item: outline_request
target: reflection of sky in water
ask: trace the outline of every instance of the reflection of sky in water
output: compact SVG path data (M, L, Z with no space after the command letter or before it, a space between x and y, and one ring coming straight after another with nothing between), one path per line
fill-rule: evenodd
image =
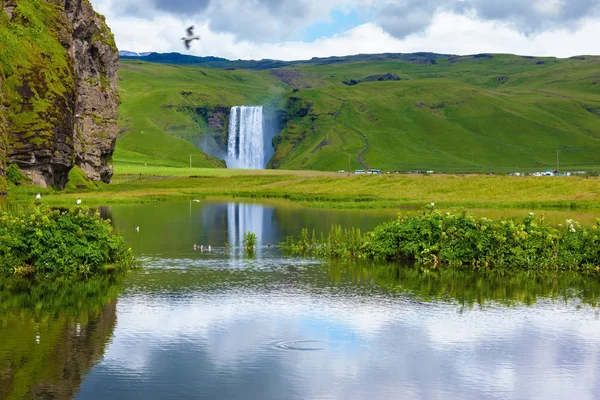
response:
M379 398L536 399L592 399L600 396L600 323L594 310L585 307L578 311L549 302L541 302L533 308L510 308L496 307L459 313L454 305L435 303L420 303L406 297L365 296L339 292L309 292L289 284L275 289L250 287L220 290L213 293L197 292L178 297L168 292L147 295L134 287L128 290L118 303L118 325L104 360L83 383L80 398L163 398L174 397L272 399L332 398L336 399ZM282 350L275 345L281 341L318 341L310 344L323 349L316 351Z

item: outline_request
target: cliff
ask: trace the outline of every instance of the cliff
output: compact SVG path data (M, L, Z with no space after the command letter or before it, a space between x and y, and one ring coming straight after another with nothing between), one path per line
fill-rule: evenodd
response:
M0 175L7 162L16 164L37 184L62 188L67 183L69 170L77 164L91 180L109 182L113 172L111 163L117 135L117 109L119 101L117 82L118 52L113 37L102 16L95 12L88 0L0 0L0 117L1 151Z

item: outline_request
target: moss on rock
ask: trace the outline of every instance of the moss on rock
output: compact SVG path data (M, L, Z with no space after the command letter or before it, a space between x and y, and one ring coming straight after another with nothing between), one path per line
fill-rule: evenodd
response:
M116 118L118 101L116 73L118 54L113 35L102 16L96 13L88 0L19 0L21 1L0 1L0 120L3 158L17 164L37 184L62 188L67 182L69 170L75 165L86 165L85 171L92 180L109 179L112 173L101 161L114 152L114 139L117 135ZM90 115L95 109L103 115ZM90 142L90 147L83 147L82 142Z

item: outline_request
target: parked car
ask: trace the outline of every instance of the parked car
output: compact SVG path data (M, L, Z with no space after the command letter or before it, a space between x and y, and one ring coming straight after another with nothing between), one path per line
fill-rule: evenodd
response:
M355 174L365 174L365 170L357 170L356 169Z

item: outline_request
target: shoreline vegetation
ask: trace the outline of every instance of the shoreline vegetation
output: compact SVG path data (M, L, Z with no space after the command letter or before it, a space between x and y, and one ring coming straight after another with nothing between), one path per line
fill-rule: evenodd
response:
M123 272L135 267L135 262L130 248L127 247L123 238L113 232L110 220L102 220L98 211L94 214L80 206L67 210L51 209L48 205L39 202L27 208L0 212L0 277L16 276L33 277L37 280L52 279L60 277L85 278Z
M548 226L543 217L537 217L532 213L520 219L510 218L496 221L483 217L476 217L466 212L455 214L438 212L432 203L421 215L400 215L397 220L381 224L371 232L363 233L356 229L344 229L334 225L327 235L313 231L311 236L305 228L298 237L288 237L280 245L287 256L312 257L329 260L366 260L399 261L436 268L471 268L477 270L524 270L547 271L573 271L588 275L600 275L600 219L590 228L583 228L575 221L569 219L557 227Z
M29 184L13 185L8 188L8 201L15 204L27 204L40 190L48 204L59 206L72 203L80 197L86 204L96 206L111 204L146 203L200 199L215 197L287 199L309 207L343 209L398 209L421 206L424 202L435 201L438 206L446 208L454 207L492 209L535 209L590 210L600 209L600 177L515 177L503 175L455 175L447 174L425 175L386 175L360 176L318 171L246 170L212 169L197 168L190 170L186 168L173 168L148 166L145 173L138 173L140 167L130 170L128 166L118 166L112 184L99 184L83 180L77 175L64 191L44 190ZM125 171L137 171L133 175Z

